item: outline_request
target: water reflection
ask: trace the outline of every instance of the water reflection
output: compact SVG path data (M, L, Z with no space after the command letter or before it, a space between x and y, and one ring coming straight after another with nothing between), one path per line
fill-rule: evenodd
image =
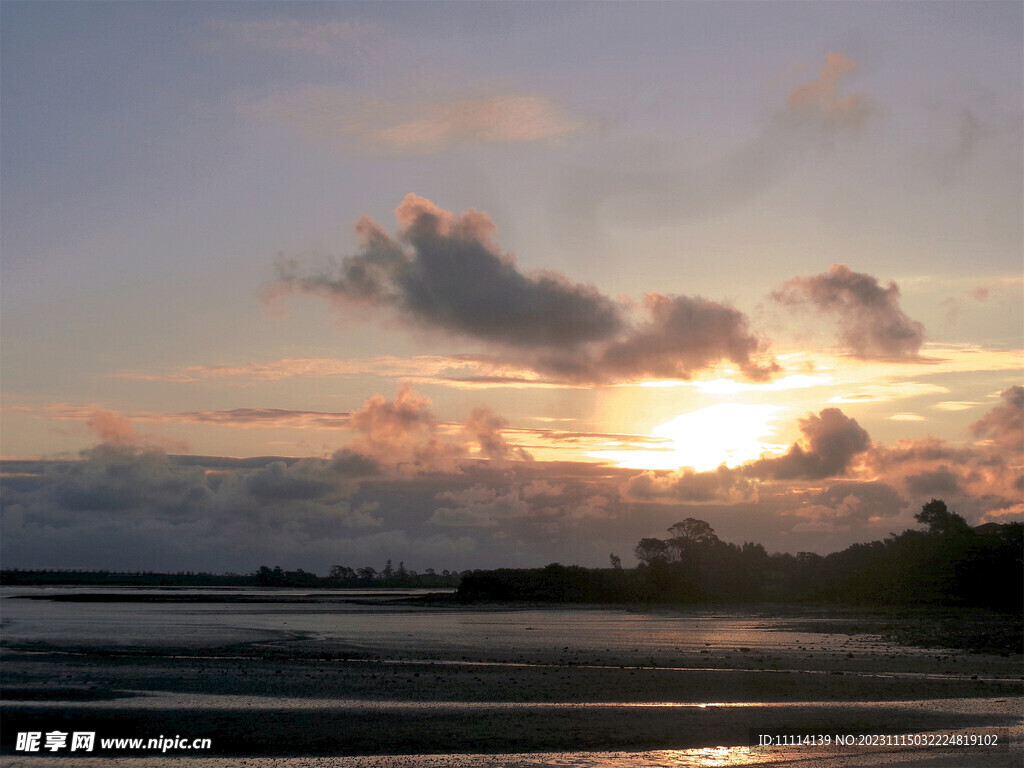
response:
M715 747L707 748L672 751L664 753L668 765L678 768L707 768L723 766L738 766L754 764L761 761L761 756L754 754L749 747Z

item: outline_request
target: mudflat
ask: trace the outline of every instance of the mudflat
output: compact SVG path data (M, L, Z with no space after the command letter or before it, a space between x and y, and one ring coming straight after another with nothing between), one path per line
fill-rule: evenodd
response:
M1017 765L1021 764L1022 668L1018 654L901 646L878 635L845 631L857 626L878 626L878 616L809 616L721 615L717 634L714 613L624 614L620 621L631 622L627 635L611 631L620 613L586 609L582 619L607 628L605 634L558 631L564 622L581 621L570 609L509 611L492 606L478 612L459 608L457 620L496 635L476 642L428 642L411 630L406 637L381 636L378 650L362 634L356 643L343 632L265 631L260 640L222 643L53 643L21 640L3 647L2 721L7 764L41 765L66 758L81 766L86 756L27 754L13 750L13 734L26 731L89 731L101 736L210 738L210 750L156 755L145 749L96 752L119 761L148 758L213 766L222 757L283 761L281 766L325 756L359 756L378 761L384 756L491 755L503 765L527 765L541 753L623 753L635 756L621 765L644 765L639 755L651 751L749 747L755 734L880 735L957 733L999 735L998 747L905 750L897 742L876 744L873 754L904 755L924 765ZM785 750L746 750L743 761L777 762ZM452 609L425 606L406 613L404 627L416 627L417 617ZM691 618L709 631L696 635L672 634L665 627L684 627ZM869 752L853 748L841 759L858 760ZM790 752L795 760L814 755L803 746Z

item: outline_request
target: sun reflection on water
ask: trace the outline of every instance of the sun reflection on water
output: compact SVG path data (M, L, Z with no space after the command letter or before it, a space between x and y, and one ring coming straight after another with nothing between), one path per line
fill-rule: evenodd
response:
M669 750L660 752L658 756L664 759L666 768L711 768L725 766L739 766L755 764L760 757L748 747L727 747L722 746L704 748L677 750Z

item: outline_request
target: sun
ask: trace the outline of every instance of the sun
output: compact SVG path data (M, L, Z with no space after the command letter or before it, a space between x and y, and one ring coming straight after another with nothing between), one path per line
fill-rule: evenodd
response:
M590 456L613 462L623 467L659 470L689 467L699 471L711 470L723 464L734 466L759 458L763 453L777 453L785 447L761 440L776 433L771 423L780 411L788 410L782 405L724 403L683 414L654 428L652 432L655 437L663 439L665 448L655 450L643 449L590 452Z

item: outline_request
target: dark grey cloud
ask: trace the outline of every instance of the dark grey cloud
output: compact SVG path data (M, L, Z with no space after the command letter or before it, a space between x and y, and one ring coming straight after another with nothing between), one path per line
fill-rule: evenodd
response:
M803 442L794 443L784 455L755 461L745 466L744 471L752 475L762 477L772 477L779 480L816 479L843 475L847 472L856 456L863 454L871 447L870 435L855 420L847 416L839 408L826 408L817 415L811 414L799 420L800 428L804 436Z
M350 476L354 477L365 476L374 476L384 474L384 467L376 460L363 454L347 449L340 449L333 454L330 461L331 471L341 476Z
M694 372L711 367L723 360L734 362L750 380L764 380L780 369L776 363L760 364L754 359L763 349L763 344L750 333L746 316L732 307L698 297L668 296L648 293L644 303L650 317L649 321L635 328L628 336L609 345L601 355L599 367L618 377L629 378L640 376L689 379Z
M246 477L244 482L247 493L254 498L267 501L308 500L324 498L334 490L335 484L323 479L314 478L313 474L323 474L323 467L318 461L316 465L316 472L303 473L300 468L309 467L309 463L288 465L282 462L273 462L262 469Z
M384 522L373 499L357 498L362 480L352 478L356 471L375 469L375 465L358 456L338 454L331 459L272 460L237 462L220 458L188 457L188 462L151 451L104 445L83 454L82 460L39 462L12 482L2 478L2 558L13 566L83 568L254 570L261 562L323 570L343 554L367 558L394 544L393 555L413 562L416 557L464 556L474 548L471 541L427 531L382 530Z
M921 323L911 320L899 306L900 291L896 284L891 281L884 289L872 275L854 272L845 265L832 265L828 272L817 275L794 277L771 295L773 300L787 306L810 305L821 312L835 317L838 324L838 341L856 357L864 359L889 359L920 360L919 351L924 339L924 330Z
M866 522L873 518L890 518L898 516L909 505L893 487L883 482L865 482L852 481L837 483L808 498L809 504L831 510L831 518L845 522L856 521Z
M965 464L977 459L978 454L976 449L953 446L940 439L929 437L911 441L902 441L894 446L876 446L867 457L871 470L885 472L897 469L901 471L907 467L914 467L923 463L934 462L953 462Z
M907 476L905 480L908 490L915 495L941 498L953 495L958 495L961 491L958 475L953 472L945 465L941 465L933 470L929 470Z
M824 537L856 530L878 532L884 526L889 527L903 515L909 503L900 496L894 488L882 482L865 482L851 481L834 484L820 492L801 494L799 506L791 506L780 511L780 518L794 521L790 533L816 533Z
M574 346L609 337L623 327L619 306L592 287L574 283L555 273L522 274L509 257L500 253L491 240L494 228L487 216L472 210L457 218L423 198L409 194L395 212L402 227L398 240L393 240L376 224L364 218L356 229L363 242L363 253L344 259L333 273L300 277L293 267L286 269L280 278L305 290L324 293L336 299L391 307L413 324L443 330L502 345L525 348Z
M586 383L631 380L646 376L689 378L694 372L729 361L751 379L764 380L778 369L774 362L759 362L766 345L751 333L746 316L734 308L699 297L647 295L637 320L630 307L601 294L597 289L552 272L525 274L494 243L495 227L485 214L472 210L456 217L417 195L408 195L396 211L400 227L397 238L390 237L379 225L365 218L356 226L363 250L326 269L310 274L294 261L279 265L278 288L323 295L342 307L365 307L390 310L412 326L459 335L488 345L504 363L527 367L561 381Z

